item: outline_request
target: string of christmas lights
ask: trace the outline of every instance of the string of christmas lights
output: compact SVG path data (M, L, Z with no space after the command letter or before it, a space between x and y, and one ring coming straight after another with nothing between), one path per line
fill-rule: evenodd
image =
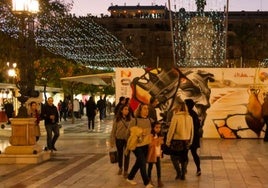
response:
M0 4L0 31L1 31L10 35L11 37L18 38L19 26L19 20L14 19L14 17L12 13L10 11L10 7L9 7L5 4L2 1Z
M188 5L187 9L191 10L193 11L186 11L186 8L182 7L176 13L175 24L174 28L175 40L175 46L176 62L179 67L221 67L224 65L225 55L225 41L224 18L224 12L222 11L213 10L202 12L197 12L197 7L195 1L191 1L183 2L185 0L181 0L179 5ZM206 5L215 6L219 7L219 2L214 0L214 4L206 3ZM222 3L224 1L218 0ZM221 5L224 7L224 4Z
M123 44L105 29L97 24L89 17L79 17L63 14L57 14L55 10L54 16L44 14L42 20L47 19L45 24L37 21L37 28L36 37L37 45L44 47L51 52L83 64L96 67L100 66L105 67L130 67L139 66L137 59L130 54L124 47ZM215 67L222 66L224 62L225 51L224 40L224 15L222 11L197 12L186 11L182 6L178 12L175 20L176 24L174 28L175 38L175 49L177 60L177 65L181 67L190 66L196 66ZM13 17L6 10L7 14L1 14L0 20L4 19L5 26L1 25L1 30L8 32L14 37L18 36L18 24L13 24L15 19L8 20ZM190 10L196 8L196 1L180 0L179 5L187 4ZM218 5L220 0L216 1L214 0L214 4ZM62 7L55 7L60 10Z
M122 43L105 29L97 24L89 17L77 17L68 15L70 16L62 18L55 19L48 27L42 28L38 28L37 35L37 44L44 47L53 53L57 54L80 63L92 66L111 67L130 67L139 66L136 59L125 49Z
M36 44L41 47L45 47L49 51L55 54L85 65L95 67L132 67L139 66L137 59L130 54L119 40L104 28L97 24L89 17L78 17L66 14L66 10L61 5L56 3L51 5L53 7L52 11L45 0L42 6L41 14L35 19L35 36ZM11 7L3 3L3 6L0 7L1 12L0 15L0 30L10 35L11 37L18 38L21 32L28 32L20 30L20 20L12 14ZM28 33L24 33L24 37L28 37ZM28 23L27 18L25 18L25 22Z

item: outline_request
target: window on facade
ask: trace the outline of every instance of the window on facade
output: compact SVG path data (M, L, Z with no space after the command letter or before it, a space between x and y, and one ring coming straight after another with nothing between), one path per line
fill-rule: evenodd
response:
M233 30L233 24L228 24L228 30L231 31Z
M128 24L127 27L129 28L133 28L133 24Z
M128 43L132 43L133 37L134 36L130 35L128 37L127 35L126 42Z
M147 24L141 24L141 28L146 28L147 26Z
M142 44L143 43L146 42L146 37L144 36L140 36L140 40Z
M228 51L228 55L230 59L234 59L234 51L235 50L231 49L229 50Z

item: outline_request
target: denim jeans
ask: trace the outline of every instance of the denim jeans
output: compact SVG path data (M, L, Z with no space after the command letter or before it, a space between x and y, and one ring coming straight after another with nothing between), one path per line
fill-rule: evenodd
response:
M50 151L51 150L55 147L55 144L60 134L59 133L59 126L56 124L49 124L45 125L45 126L47 134L47 147ZM52 133L54 134L53 139L52 137Z
M146 161L148 150L148 145L143 146L139 147L138 147L133 151L136 157L136 159L135 163L132 168L128 176L129 181L130 180L133 180L138 170L140 170L141 175L143 180L144 185L150 184L149 183L149 179L147 175L146 168Z
M100 120L103 120L105 117L105 110L107 109L103 108L101 110L100 108L99 114L100 112L99 116Z
M124 157L124 172L127 172L129 167L130 152L128 155L124 155L124 151L126 147L127 141L128 140L120 139L116 139L116 146L118 154L118 165L121 170L123 166L123 155Z

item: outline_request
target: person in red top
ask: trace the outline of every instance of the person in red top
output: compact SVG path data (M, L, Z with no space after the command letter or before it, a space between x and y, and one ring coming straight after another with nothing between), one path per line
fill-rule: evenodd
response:
M39 124L40 120L40 111L38 109L38 104L34 101L33 100L30 104L30 110L28 116L29 114L29 118L30 117L36 118L35 125L35 129L34 127L36 139L37 142L39 139L41 134L40 132L40 128Z

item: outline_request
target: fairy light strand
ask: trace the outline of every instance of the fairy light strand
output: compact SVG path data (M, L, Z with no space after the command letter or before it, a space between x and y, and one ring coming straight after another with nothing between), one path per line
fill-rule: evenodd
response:
M121 41L120 41L104 28L97 24L89 17L80 17L64 14L58 14L54 16L47 14L39 14L35 21L35 38L37 46L46 48L46 49L54 54L59 55L68 59L87 66L102 67L133 67L140 66L137 59L127 51ZM7 34L11 37L16 38L20 35L20 20L12 14L10 7L4 4L0 8L1 11L0 16L0 31L1 31ZM25 37L27 37L27 33L25 33ZM27 22L27 17L25 21Z
M174 28L175 38L175 49L177 64L180 67L222 67L224 64L225 50L224 39L225 35L224 26L224 12L216 10L212 10L204 12L188 11L184 8L182 6L176 14L175 24ZM196 8L195 1L191 1L191 3L187 0L188 4L188 9L192 10ZM212 3L211 2L211 6L215 6L219 7L219 1ZM186 4L184 3L181 2L181 4Z

